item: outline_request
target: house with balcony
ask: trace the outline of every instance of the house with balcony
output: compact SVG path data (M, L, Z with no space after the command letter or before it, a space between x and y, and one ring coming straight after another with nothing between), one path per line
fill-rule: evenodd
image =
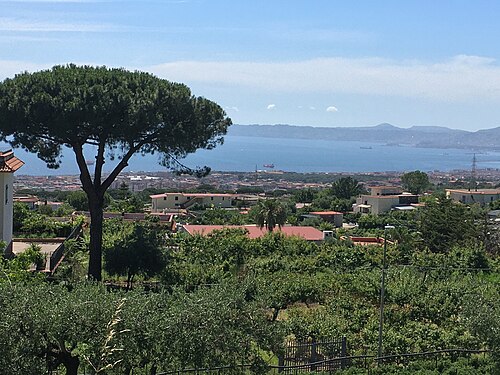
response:
M152 200L152 213L156 213L165 212L171 210L186 209L197 205L210 207L229 208L233 207L233 203L236 197L234 194L210 193L183 193L179 192L177 193L166 193L153 195L149 196Z
M391 186L375 186L370 188L370 194L364 194L358 197L355 204L353 206L353 211L356 213L377 215L388 212L395 209L400 210L409 210L417 208L419 196L414 194L407 193L403 193L399 187Z

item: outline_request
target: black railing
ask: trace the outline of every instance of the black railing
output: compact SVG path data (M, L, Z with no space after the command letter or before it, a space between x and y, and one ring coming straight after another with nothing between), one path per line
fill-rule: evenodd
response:
M52 254L50 258L50 272L53 273L64 254L65 248L65 242L68 240L77 238L81 233L82 229L82 225L80 224L73 228L73 229L64 242L61 243Z
M268 374L286 373L295 374L318 372L332 374L344 368L351 368L371 369L377 366L381 366L394 364L407 365L412 361L424 358L428 359L432 358L436 360L436 368L441 357L448 355L453 361L459 358L468 357L473 354L486 354L492 352L488 350L454 349L445 349L441 350L415 353L408 353L388 355L378 357L374 355L345 356L310 362L306 364L284 365L268 365ZM249 373L254 366L250 364L240 364L206 368L195 368L172 370L156 373L156 375L193 374L226 374ZM343 363L345 367L339 367L339 363Z

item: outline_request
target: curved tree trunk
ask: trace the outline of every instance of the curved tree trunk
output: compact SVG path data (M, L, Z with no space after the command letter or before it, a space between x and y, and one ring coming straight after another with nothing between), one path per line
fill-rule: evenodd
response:
M91 221L90 230L90 248L89 261L88 276L90 280L101 281L102 277L102 245L103 223L103 209L104 203L103 199L93 199L89 197L89 208Z
M78 370L80 363L79 357L77 356L73 356L69 355L63 362L63 364L66 370L66 375L78 375Z

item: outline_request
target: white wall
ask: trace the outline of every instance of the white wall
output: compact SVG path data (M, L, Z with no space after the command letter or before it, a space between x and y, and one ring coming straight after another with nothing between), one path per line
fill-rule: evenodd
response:
M0 226L0 238L8 245L12 242L13 220L13 173L0 173L0 218L2 218L2 222Z

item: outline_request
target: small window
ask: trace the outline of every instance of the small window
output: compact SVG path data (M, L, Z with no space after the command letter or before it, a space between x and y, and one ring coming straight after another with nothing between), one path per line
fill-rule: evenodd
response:
M167 200L167 197L164 197L163 200Z
M9 187L7 184L5 187L5 203L7 206L8 202Z
M179 197L177 196L175 196L174 200L177 201L178 201Z
M214 197L211 197L211 201L215 200L214 199Z
M222 201L224 201L224 198L226 197L222 197Z

